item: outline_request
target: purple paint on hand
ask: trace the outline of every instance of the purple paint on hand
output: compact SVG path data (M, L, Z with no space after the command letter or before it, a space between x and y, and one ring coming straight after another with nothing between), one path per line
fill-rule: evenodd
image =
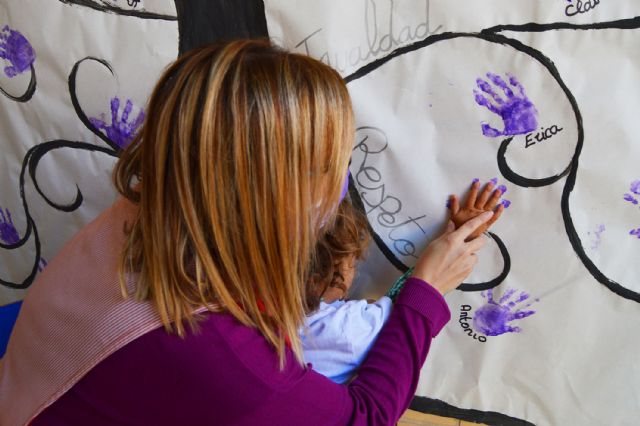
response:
M504 206L505 209L509 208L511 204L511 201L506 199L502 199L500 203Z
M495 336L507 333L517 333L521 331L520 327L508 325L512 321L522 319L534 314L537 311L529 310L522 310L532 305L533 302L526 305L520 308L516 308L517 305L529 299L530 295L522 291L515 299L513 297L517 290L515 289L507 289L503 296L496 302L493 298L493 290L491 289L481 293L482 297L488 302L475 311L473 322L475 330L489 336Z
M36 56L33 48L25 37L19 32L10 28L8 25L5 25L0 32L0 57L11 64L4 68L5 75L10 78L14 77L24 72L29 69L35 60Z
M486 123L481 123L482 131L484 136L491 137L525 134L530 132L536 129L538 125L537 118L538 113L534 105L526 95L525 90L521 83L513 75L507 74L509 78L509 85L501 76L489 72L485 75L493 84L501 89L504 93L504 98L499 95L488 81L478 78L476 83L480 91L474 89L475 100L478 105L485 107L502 118L505 129L501 131L490 126ZM513 89L517 89L519 93L515 93ZM490 97L492 101L487 98Z
M105 121L104 113L100 118L89 118L92 125L97 129L104 130L108 138L115 143L121 148L126 148L133 139L145 116L144 111L141 109L138 115L133 122L129 123L129 115L133 108L133 103L129 98L127 100L120 119L118 119L118 112L120 108L120 98L114 97L111 101L111 123L109 126Z

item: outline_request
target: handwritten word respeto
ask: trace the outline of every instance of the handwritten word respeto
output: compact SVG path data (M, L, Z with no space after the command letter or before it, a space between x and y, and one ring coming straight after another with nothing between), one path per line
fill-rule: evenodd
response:
M382 154L388 147L386 135L381 129L373 127L359 127L357 131L357 141L353 150L362 154L362 160L357 164L352 165L351 171L359 190L360 196L364 205L367 215L375 216L375 220L379 226L387 230L386 240L391 242L392 246L399 255L417 258L418 252L417 245L409 239L398 235L412 230L426 236L426 232L419 221L426 218L426 214L417 217L407 216L402 212L403 204L399 198L389 193L380 170L373 164L376 155ZM384 140L384 144L380 147L378 143L374 144L370 136L380 140Z

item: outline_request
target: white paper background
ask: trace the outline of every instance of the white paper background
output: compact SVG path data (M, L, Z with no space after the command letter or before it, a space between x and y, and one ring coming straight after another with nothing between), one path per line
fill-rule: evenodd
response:
M488 336L485 344L466 335L459 321L462 305L471 305L472 314L486 302L480 292L451 292L447 297L453 319L435 341L421 377L417 394L439 399L460 408L496 411L540 425L633 425L640 414L640 370L638 366L640 310L638 303L619 296L593 278L570 245L559 204L567 178L539 188L525 188L506 181L499 172L495 155L502 139L482 136L481 121L502 129L500 118L474 102L475 79L489 73L516 75L539 112L538 127L560 126L564 130L547 140L525 149L525 135L515 136L507 152L507 162L515 172L533 180L561 173L569 164L578 140L577 122L569 101L547 69L530 56L511 48L472 38L456 38L401 55L348 85L354 101L358 126L376 127L383 131L367 129L357 132L351 170L373 227L400 260L410 266L416 260L392 245L398 239L412 240L418 253L444 222L446 197L450 192L462 194L474 176L484 180L496 177L509 189L504 197L513 203L493 230L504 242L511 256L511 270L505 281L493 290L498 297L511 287L529 293L533 316L510 322L522 332ZM634 292L640 291L640 241L627 233L640 226L640 209L621 199L632 181L640 179L637 125L640 112L640 30L608 30L557 30L538 33L500 33L541 51L555 64L564 83L574 95L583 118L585 135L575 187L569 199L569 210L585 253L606 276ZM391 21L396 40L407 25L413 34L426 20L426 1L302 1L266 0L269 34L286 48L309 53L337 67L345 77L367 63L384 56L412 40L387 45L377 54L366 53L379 47ZM565 17L566 1L552 0L525 2L506 0L474 2L431 0L428 29L435 32L476 32L495 25L564 22L581 24L630 18L640 14L640 3L633 1L602 1L591 12ZM400 274L374 246L360 271L355 296L376 297L383 293ZM468 282L484 282L502 271L502 259L493 242L481 254L481 265ZM383 192L402 201L402 210L392 219L380 214L397 208L397 202L389 198L379 206ZM385 219L395 224L421 217L391 232ZM357 146L364 138L370 151L366 154ZM597 248L595 232L604 223ZM387 143L389 147L381 153L371 154ZM375 175L367 180L362 168Z
M36 53L34 65L37 81L36 92L27 103L19 103L0 95L0 207L11 212L14 225L21 237L25 233L26 221L19 191L19 175L25 155L30 148L43 142L59 139L91 143L103 147L108 146L84 126L73 109L68 86L68 77L75 63L88 56L106 60L113 68L115 77L103 66L94 61L84 61L78 71L77 90L80 106L89 118L105 114L107 124L111 122L110 101L115 95L121 99L120 115L128 98L135 104L129 120L134 119L143 107L152 88L163 68L177 56L178 32L176 21L145 19L114 14L52 0L3 0L0 4L0 27L7 25L27 38ZM31 214L37 226L44 259L51 259L67 240L115 199L115 191L109 179L115 159L105 154L65 148L51 151L42 158L36 173L42 191L54 202L66 204L74 200L77 185L85 199L79 210L67 214L50 207L37 192L27 172L24 190ZM22 282L30 273L35 257L34 236L24 246L15 250L0 250L0 276L8 281ZM9 62L1 60L0 85L7 91L16 95L23 93L29 81L29 72L9 79L2 70ZM169 0L140 2L136 8L175 16L175 4ZM0 306L22 299L25 291L0 287ZM125 0L109 2L130 9Z

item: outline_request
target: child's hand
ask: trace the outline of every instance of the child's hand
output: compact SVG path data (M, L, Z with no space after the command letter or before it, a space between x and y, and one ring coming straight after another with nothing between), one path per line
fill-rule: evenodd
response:
M478 192L480 185L479 181L474 181L468 196L461 209L459 205L458 199L455 195L451 195L449 206L451 215L451 219L455 225L456 229L461 227L465 223L486 211L493 211L499 201L502 194L501 190L497 189L492 192L494 182L488 182L478 197ZM467 237L467 242L477 237L487 230L494 223L495 223L502 213L504 207L501 203L496 210L493 217L476 229Z

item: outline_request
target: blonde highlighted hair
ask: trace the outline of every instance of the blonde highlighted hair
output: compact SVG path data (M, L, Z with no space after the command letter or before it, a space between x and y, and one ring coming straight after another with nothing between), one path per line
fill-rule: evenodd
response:
M310 57L285 52L262 40L245 40L199 48L180 57L163 73L150 98L142 130L122 155L113 174L118 192L139 205L138 216L128 229L128 239L121 258L122 293L126 295L125 274L131 272L137 275L134 298L153 301L166 329L184 336L186 323L195 328L194 309L205 305L212 311L227 311L243 324L257 328L277 351L283 365L287 339L300 362L302 354L297 330L304 320L305 280L321 224L334 215L347 168L354 130L350 99L343 80L333 69Z

